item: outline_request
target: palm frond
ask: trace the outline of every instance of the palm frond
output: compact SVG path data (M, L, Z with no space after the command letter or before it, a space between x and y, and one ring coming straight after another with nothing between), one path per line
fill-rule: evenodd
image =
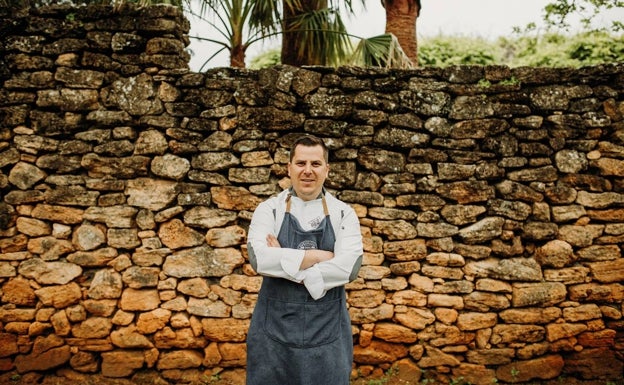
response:
M351 42L347 33L346 28L336 9L326 8L312 11L301 14L289 22L289 30L298 34L300 43L297 54L301 59L312 54L317 58L322 65L332 65L336 66L345 61L351 48Z
M367 67L402 68L413 68L414 65L401 48L399 42L394 34L384 34L360 40L351 58L351 64Z

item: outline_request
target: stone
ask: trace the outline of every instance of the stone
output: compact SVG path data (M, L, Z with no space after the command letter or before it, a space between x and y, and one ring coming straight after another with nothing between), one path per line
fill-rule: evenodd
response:
M407 327L391 323L382 322L375 325L375 328L373 332L374 336L384 341L395 343L410 344L416 342L418 339L418 334L411 329Z
M64 310L55 312L50 318L50 321L54 329L55 333L60 336L66 336L70 335L71 331L71 325L66 313Z
M459 182L454 182L440 186L435 190L444 197L450 198L460 204L468 204L487 200L494 197L494 189L484 181L463 181Z
M461 378L469 383L476 385L486 385L494 383L496 380L496 375L494 370L486 368L484 365L478 365L467 363L462 363L457 367L453 368L452 371L453 378Z
M158 233L159 237L165 246L173 250L183 248L198 246L204 242L204 235L193 229L187 226L179 219L173 219L160 225Z
M54 261L59 259L63 256L76 250L72 242L64 239L59 239L53 236L45 236L47 237L31 238L28 244L28 251L34 254L38 254L41 259L45 261Z
M35 290L35 294L40 301L45 305L60 309L76 303L83 297L79 286L74 282L70 282L70 283L63 285L48 286Z
M106 242L106 235L104 230L100 227L88 224L82 224L73 232L72 237L72 242L78 250L86 251L93 250L97 248Z
M153 347L154 345L147 337L138 331L136 326L131 325L129 326L120 328L113 330L110 334L111 341L114 345L124 349L148 349Z
M80 251L72 253L67 256L67 261L75 264L82 267L96 267L98 266L103 267L109 265L107 264L117 257L117 250L113 248L109 247L105 247L92 251L88 251L82 252Z
M246 231L241 227L236 225L232 225L224 228L209 229L205 236L206 242L211 246L217 248L221 248L225 247L236 246L245 243L246 239Z
M231 312L231 308L226 304L222 301L216 300L212 300L208 298L201 298L190 297L187 306L187 310L190 314L202 317L212 317L225 318L230 316Z
M240 253L233 253L229 250L214 250L207 246L200 246L195 248L178 251L167 257L163 266L163 270L167 275L180 278L203 277L211 276L216 277L224 276L232 273L235 268L243 263L243 259Z
M527 382L536 379L548 380L558 377L563 371L565 363L563 359L560 355L549 355L529 360L518 361L501 366L496 369L496 378L508 382Z
M585 349L582 351L572 353L568 360L566 361L566 365L571 365L570 370L571 374L577 375L584 379L596 378L598 377L616 379L621 377L623 366L622 362L615 358L610 349L606 348L594 348L592 349Z
M224 343L219 346L219 350L222 358L220 365L224 367L234 367L247 365L246 364L247 355L246 350L246 344L242 343Z
M155 267L137 266L131 266L123 271L122 276L122 280L126 286L135 289L148 288L157 286L159 278L160 269Z
M211 290L206 280L202 278L193 278L180 281L177 287L177 291L184 294L197 298L206 298L210 294Z
M601 318L602 314L600 309L598 305L594 304L587 304L574 307L564 308L563 311L563 316L566 321L570 322L574 322L585 321L593 319Z
M36 298L35 291L31 286L28 280L20 276L11 279L2 286L2 294L1 298L3 303L11 303L20 306L26 306L31 307L36 304Z
M106 157L93 153L89 153L82 157L81 165L89 171L89 175L93 177L105 177L112 176L122 178L133 178L146 176L148 172L148 166L151 159L145 156L112 157Z
M589 162L590 166L598 168L600 172L600 175L607 176L613 176L620 177L624 176L624 160L619 159L607 158L601 158L596 160Z
M108 246L112 247L116 249L133 249L141 245L141 241L139 240L138 235L137 229L120 229L112 228L107 230L107 234Z
M164 135L160 132L156 130L151 129L140 132L136 142L134 152L138 155L163 154L168 148L168 143Z
M427 248L424 239L411 239L413 240L395 241L384 242L383 247L384 254L390 261L410 261L424 259L427 255Z
M394 319L400 323L400 324L415 330L422 330L428 325L435 321L435 315L431 311L422 309L408 307L405 312L395 312Z
M465 242L469 244L475 244L484 242L495 238L502 234L502 228L505 220L501 217L488 217L459 230L459 237Z
M120 308L125 311L148 311L156 309L161 302L157 290L145 289L135 289L129 288L124 290L123 290L119 304Z
M587 169L589 163L585 155L578 151L572 150L564 150L566 149L560 151L555 154L555 159L556 165L560 172L569 173L579 173Z
M512 303L514 307L531 306L537 305L542 306L550 306L561 302L566 299L567 292L566 287L564 284L556 282L546 282L542 283L517 283L513 284L513 290Z
M514 349L506 348L493 348L491 349L478 349L470 351L466 354L468 362L476 364L487 365L500 365L510 363L514 359L515 355Z
M131 228L138 211L136 208L125 205L115 205L117 206L103 207L90 207L84 211L84 219L99 223L104 223L107 227L120 228Z
M99 367L95 354L88 352L83 352L79 351L70 358L70 367L78 372L85 373L94 373L98 371Z
M565 241L573 246L580 247L586 247L592 245L594 240L603 234L604 226L600 225L587 225L583 226L571 225L566 225L559 228L558 235L557 234L558 239Z
M16 226L19 232L27 235L31 237L36 237L45 236L51 234L52 229L50 225L43 221L33 218L19 217L16 221Z
M19 352L17 341L17 337L15 334L3 332L4 333L0 333L0 357L8 357L15 354Z
M113 325L110 319L102 317L90 317L85 320L79 324L72 327L72 335L77 338L90 339L104 338L108 337L111 331Z
M496 325L498 315L495 313L482 313L471 312L467 313L463 313L459 315L457 321L457 325L460 330L475 330L492 327Z
M502 194L504 199L509 200L515 200L517 199L528 202L541 202L544 198L543 194L540 193L532 188L520 183L508 180L506 180L496 185L496 189Z
M166 154L161 156L156 156L151 163L151 169L154 174L166 178L176 180L182 180L191 168L190 163L187 159L171 154Z
M537 325L515 325L499 324L494 327L491 341L494 344L506 344L519 342L524 343L538 342L544 339L546 332L545 328Z
M425 347L426 353L418 362L418 367L425 368L441 366L449 366L454 367L459 365L460 361L452 355L443 352L443 351L433 347Z
M203 356L199 352L192 350L178 350L161 354L158 360L157 367L158 370L175 369L184 369L198 367L202 364Z
M622 282L624 279L624 259L620 258L615 260L609 261L605 261L590 263L589 266L591 274L597 282L609 283Z
M143 352L136 350L114 350L116 351L105 352L101 353L102 360L101 367L101 372L104 377L119 378L126 377L132 374L144 365L145 359Z
M380 306L384 302L385 298L385 291L381 290L375 290L369 289L367 290L357 290L351 291L347 302L351 305L358 308L374 308Z
M163 111L163 105L157 97L157 91L153 83L153 79L148 75L144 73L132 78L120 79L116 81L109 87L105 91L104 97L106 102L116 106L132 115L157 115Z
M203 348L207 342L205 337L201 336L201 334L190 328L172 329L168 326L156 332L153 336L155 347L159 349L171 349L175 348L182 349L196 349Z
M178 186L176 182L170 181L160 180L145 178L139 178L128 181L125 193L128 197L128 204L134 206L156 211L163 209L173 202L178 191Z
M510 306L510 302L507 296L499 294L487 292L472 291L468 295L464 297L463 306L465 309L483 312L496 311L509 308Z
M621 251L617 245L592 245L578 250L577 253L578 258L583 261L593 262L598 261L613 261L621 257Z
M158 308L160 309L155 309L149 312L141 313L138 317L136 324L137 331L143 335L147 334L151 334L161 329L167 325L171 317L172 312L166 309L162 309Z
M203 332L205 337L212 341L223 342L244 342L247 336L247 332L250 320L243 320L220 318L201 318L201 324L203 328Z
M232 211L217 209L211 209L207 207L199 206L198 207L194 207L186 211L184 215L184 223L190 226L197 226L203 228L215 228L222 227L231 223L236 219L236 213Z
M354 362L362 364L370 364L391 363L396 361L401 358L406 357L408 353L406 347L401 344L390 343L381 341L374 340L369 346L365 347L358 345L354 345Z
M112 270L108 269L106 270L99 270L95 273L88 292L89 298L97 299L112 298L120 298L123 287L123 283L120 274Z
M388 302L395 305L403 305L413 307L421 307L426 305L427 301L427 295L419 291L413 290L403 290L393 293Z
M552 240L540 247L535 252L534 257L539 264L543 266L550 267L561 268L570 265L575 259L574 251L571 245L565 241L557 240Z
M387 236L389 240L401 240L412 239L416 237L418 233L416 229L413 225L406 221L402 220L388 221L383 221L377 220L374 222L373 233L376 234L381 234Z
M82 222L84 211L80 209L43 204L38 204L33 210L31 214L33 218L44 220L48 220L68 225L76 224Z
M441 211L441 214L447 222L457 226L465 225L471 223L477 222L479 216L485 212L486 212L486 208L482 206L472 205L445 205Z
M16 356L14 363L16 370L20 373L26 373L34 371L43 371L55 368L66 364L70 359L70 347L66 345L64 346L54 347L42 352L36 352L26 355L20 355Z
M9 182L10 182L17 187L23 190L29 189L38 182L45 178L47 174L36 166L25 162L19 162L12 168L9 174Z

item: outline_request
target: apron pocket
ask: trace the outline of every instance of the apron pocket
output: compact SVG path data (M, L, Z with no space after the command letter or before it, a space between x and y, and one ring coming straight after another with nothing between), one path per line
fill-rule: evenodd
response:
M329 301L313 302L291 302L269 299L267 304L265 322L265 332L276 341L289 346L306 348L328 344L337 340L340 335L340 322L342 301L338 299Z

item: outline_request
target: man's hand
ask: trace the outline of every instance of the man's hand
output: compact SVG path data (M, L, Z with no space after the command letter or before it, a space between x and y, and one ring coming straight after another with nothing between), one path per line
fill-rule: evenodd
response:
M300 270L304 270L318 263L332 259L334 257L334 253L330 251L321 250L317 249L309 249L305 251L304 257L300 266ZM282 247L277 239L273 234L268 234L266 238L267 244L270 247Z
M329 251L322 250L316 249L309 249L305 251L304 257L300 266L300 270L304 270L318 263L326 261L331 259L334 257L334 253Z
M281 247L280 243L279 242L276 237L272 234L268 234L266 238L267 244L270 247Z

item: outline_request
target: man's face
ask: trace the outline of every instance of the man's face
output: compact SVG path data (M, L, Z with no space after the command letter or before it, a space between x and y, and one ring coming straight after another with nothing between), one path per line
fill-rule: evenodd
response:
M322 146L310 146L298 145L295 149L293 158L288 164L288 173L297 196L304 200L312 200L317 198L322 190L324 182L328 175L329 167L325 160Z

